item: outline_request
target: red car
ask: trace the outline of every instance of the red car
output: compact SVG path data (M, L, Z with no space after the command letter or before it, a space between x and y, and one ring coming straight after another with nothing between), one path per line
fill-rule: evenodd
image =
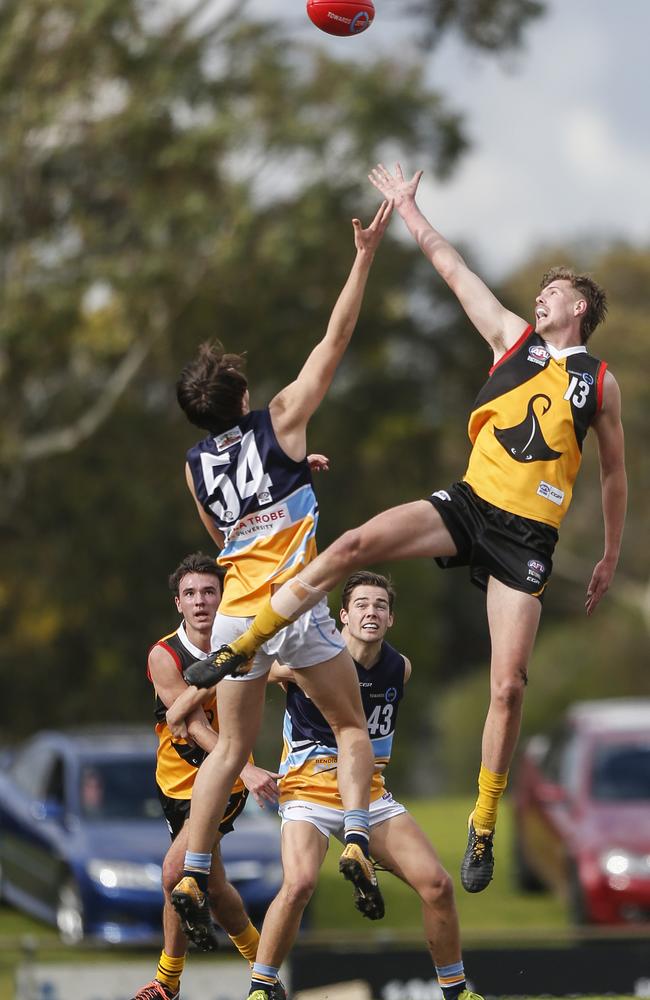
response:
M637 923L650 920L650 698L589 701L574 704L567 712L560 726L549 736L532 736L521 753L513 784L515 873L519 888L528 891L550 888L565 898L574 924L614 924Z

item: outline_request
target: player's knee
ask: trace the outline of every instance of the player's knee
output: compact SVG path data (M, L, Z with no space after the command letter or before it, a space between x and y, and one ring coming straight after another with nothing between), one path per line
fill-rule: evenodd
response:
M183 873L182 866L174 859L170 860L166 858L163 861L161 878L163 891L166 897L170 896L172 890L181 878Z
M281 892L283 897L284 905L295 911L299 910L302 911L308 904L315 890L317 881L317 876L309 872L303 872L299 871L294 873L289 877L285 877Z
M499 679L492 684L491 696L493 702L507 711L511 711L520 707L523 701L527 678L526 667L516 670L510 674Z
M423 881L422 885L418 887L418 892L424 904L436 909L448 909L454 905L454 891L452 878L445 869L439 868L428 874Z

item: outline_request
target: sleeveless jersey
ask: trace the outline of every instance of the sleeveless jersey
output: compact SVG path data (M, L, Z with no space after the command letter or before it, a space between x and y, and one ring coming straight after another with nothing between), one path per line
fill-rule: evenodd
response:
M488 380L478 394L469 420L468 431L473 447L464 478L478 496L499 508L558 528L570 504L573 487L581 462L583 440L602 403L603 380L607 366L581 347L556 352L529 326L518 341L491 369Z
M171 798L182 799L190 799L197 769L208 754L198 747L189 745L186 741L174 738L166 722L166 707L156 693L154 713L157 721L155 728L159 743L157 751L156 781L163 794ZM177 630L154 644L162 647L172 656L180 673L188 666L198 659L205 658L206 654L188 640L183 623ZM212 728L218 733L218 722L216 698L213 694L202 706ZM243 782L238 778L231 791L236 792L244 788ZM148 668L147 677L152 681Z
M318 508L307 459L297 462L288 457L279 446L272 425L269 410L263 409L243 416L238 425L219 435L207 437L189 450L187 456L197 498L224 537L224 546L216 562L227 569L220 613L235 616L254 615L261 600L270 594L271 590L293 576L316 556L315 536L318 518Z
M322 714L296 684L290 682L287 687L286 707L283 730L283 750L280 768L280 803L295 799L310 801L334 808L342 808L337 781L338 750L334 734ZM366 669L355 661L369 734L375 758L375 768L371 784L370 801L377 801L385 791L383 771L390 759L399 706L404 692L405 661L402 655L384 640L379 659L372 668Z

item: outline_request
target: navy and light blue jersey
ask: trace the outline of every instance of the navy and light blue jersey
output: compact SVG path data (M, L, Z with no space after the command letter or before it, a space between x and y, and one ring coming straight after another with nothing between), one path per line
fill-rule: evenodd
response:
M188 451L187 458L197 498L224 537L224 545L217 562L227 570L220 613L236 616L254 615L261 601L276 587L293 576L315 557L318 508L307 460L295 461L284 453L277 441L268 408L251 412L241 418L237 425L223 433L203 439Z
M292 799L311 801L335 808L341 808L337 779L338 750L332 730L318 709L296 684L288 683L283 731L283 752L280 767L280 804ZM376 801L384 792L383 771L390 759L400 703L404 693L405 658L384 640L377 664L368 669L355 662L368 729L375 759L375 768L371 785L370 801Z

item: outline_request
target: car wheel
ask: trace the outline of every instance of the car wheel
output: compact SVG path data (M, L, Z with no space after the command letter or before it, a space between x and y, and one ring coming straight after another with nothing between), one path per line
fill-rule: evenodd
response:
M68 878L59 885L56 914L56 920L61 940L66 944L78 944L84 937L84 924L83 905L79 889L72 878Z
M568 901L569 915L572 923L577 926L585 925L591 922L583 889L581 884L578 870L576 864L571 864L568 880Z
M521 843L518 837L515 835L513 850L513 877L515 885L521 892L535 893L543 891L546 887L536 874L530 867L525 859Z

